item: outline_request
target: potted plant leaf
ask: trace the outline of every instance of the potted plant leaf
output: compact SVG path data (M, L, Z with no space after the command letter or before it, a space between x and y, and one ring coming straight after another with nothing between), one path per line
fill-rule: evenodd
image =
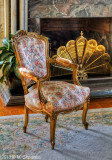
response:
M2 41L2 45L4 46L0 47L0 68L2 71L2 76L0 78L0 83L4 83L5 82L9 87L11 94L15 95L18 94L22 94L23 92L23 91L21 83L20 76L16 60L12 44L12 37L10 41L8 38L4 38ZM11 37L13 36L12 34Z

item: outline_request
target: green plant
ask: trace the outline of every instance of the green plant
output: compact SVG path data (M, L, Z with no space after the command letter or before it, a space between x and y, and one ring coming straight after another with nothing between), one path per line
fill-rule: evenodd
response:
M0 82L3 83L5 81L8 85L8 80L14 77L11 76L17 77L15 78L20 79L20 76L16 60L12 44L12 36L14 35L11 35L11 40L10 40L6 38L5 37L2 41L2 45L4 46L0 47L1 54L0 55L0 68L2 71L2 76L0 78Z

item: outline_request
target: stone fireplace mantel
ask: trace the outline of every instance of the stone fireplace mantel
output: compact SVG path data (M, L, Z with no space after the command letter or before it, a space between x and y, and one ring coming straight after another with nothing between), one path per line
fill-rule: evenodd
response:
M39 33L40 29L40 18L76 18L98 17L112 17L112 1L110 0L106 1L108 0L43 0L29 0L29 10L28 8L29 14L29 29L34 31L34 30ZM34 23L36 24L35 29L34 28Z
M43 0L45 1L39 0L29 0L29 5L32 10L31 13L32 18L36 17L35 16L39 18L43 18L47 17L48 18L53 17L51 18L62 17L111 17L112 15L112 1L110 0ZM36 11L35 13L35 9L37 9Z

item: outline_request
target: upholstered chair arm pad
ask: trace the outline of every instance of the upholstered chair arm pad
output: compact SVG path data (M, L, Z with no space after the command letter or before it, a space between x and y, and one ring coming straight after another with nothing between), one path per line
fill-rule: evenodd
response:
M58 57L56 59L56 63L57 63L63 66L72 68L73 64L70 60L64 58Z
M19 68L19 71L22 76L35 81L37 82L39 79L37 76L35 76L33 72L25 68Z

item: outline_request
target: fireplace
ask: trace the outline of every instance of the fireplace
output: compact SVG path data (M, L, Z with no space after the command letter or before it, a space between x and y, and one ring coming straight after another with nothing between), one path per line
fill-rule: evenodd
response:
M87 40L91 39L95 39L98 43L99 44L104 45L106 49L106 52L110 55L111 59L110 64L110 70L108 73L104 74L102 72L98 74L89 74L88 79L86 80L81 81L81 83L90 87L91 88L95 88L98 92L99 88L99 87L106 91L106 95L104 96L110 97L110 93L112 97L112 40L112 11L111 13L112 7L112 2L110 1L102 0L104 1L99 0L95 1L86 1L57 0L48 0L44 1L38 0L40 1L34 0L29 0L29 19L28 23L29 31L34 31L38 33L48 37L50 44L50 55L51 57L56 54L58 47L63 46L65 46L68 41L71 40L75 40L80 36L80 32L83 31L84 33L84 37L88 39ZM71 76L72 71L57 67L51 66L51 73L52 79L61 79L68 80ZM110 90L109 94L107 94L108 90ZM99 95L97 98L100 97L100 92ZM105 86L107 87L105 90Z
M103 45L105 48L107 53L112 57L112 51L111 53L112 47L111 33L112 27L111 29L112 23L112 18L102 18L96 17L98 18L40 18L40 34L41 34L48 37L50 44L50 54L51 58L52 56L57 54L57 51L60 46L65 46L67 42L71 40L75 40L80 36L80 32L83 31L84 33L84 37L88 39L86 40L94 39L97 41L98 45ZM64 68L55 68L52 65L51 69L52 73L51 76L53 77L59 76L68 75L72 73L71 71ZM111 66L111 61L110 59L110 64L106 73L101 67L97 68L96 69L96 70L99 69L99 72L96 73L92 72L94 73L89 72L89 77L96 77L96 78L100 76L111 76L111 71L112 73ZM102 61L101 65L99 62L97 62L97 67L99 63L99 66L104 64L103 63ZM108 66L103 66L106 67Z
M110 56L111 57L112 44L111 39L111 18L41 18L40 21L40 34L47 36L49 39L51 47L50 48L50 55L51 57L56 54L57 54L57 51L60 46L65 46L67 42L71 40L75 40L80 36L80 32L83 31L84 33L84 37L88 39L86 40L94 39L97 41L98 45L102 45L105 47L106 51ZM111 65L111 61L110 59L110 64L108 68L108 70L106 73L105 71L101 69L103 62L100 62L100 60L99 58L99 63L98 61L97 64L98 67L98 63L100 67L95 69L98 70L96 69L102 70L96 73L102 75L104 74L107 75L111 74L110 65ZM65 74L69 74L69 70L65 72L66 71L60 72L60 68L59 70L56 70L53 74L52 72L52 76L62 75ZM91 75L92 77L95 73L89 72ZM105 67L107 67L106 65Z

